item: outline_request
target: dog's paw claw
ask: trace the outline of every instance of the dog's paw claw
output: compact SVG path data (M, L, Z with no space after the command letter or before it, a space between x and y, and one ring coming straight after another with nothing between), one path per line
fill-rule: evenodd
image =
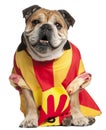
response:
M38 125L34 125L36 124L32 122L27 123L29 122L25 123L24 121L24 123L22 122L19 126L19 127L24 128L36 128L37 126Z
M91 117L88 117L89 123L88 121L88 125L93 125L91 124L95 123L96 119L95 121L95 118Z
M24 128L34 128L38 126L38 120L36 119L25 118L24 122L23 120L22 122L19 126L19 127Z
M95 118L91 117L79 117L81 118L72 119L71 123L72 121L71 125L74 126L87 126L91 125L95 122Z

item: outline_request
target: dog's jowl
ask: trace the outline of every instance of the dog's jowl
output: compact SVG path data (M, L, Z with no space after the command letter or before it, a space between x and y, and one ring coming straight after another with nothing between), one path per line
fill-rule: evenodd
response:
M19 127L29 127L63 125L67 126L71 125L78 126L85 126L93 124L95 121L95 116L102 114L99 108L91 97L84 88L90 83L91 79L91 74L87 73L84 68L80 53L77 47L68 40L68 31L69 27L74 25L75 21L73 17L65 10L50 10L43 8L39 7L38 5L34 5L23 10L23 17L25 18L26 26L21 38L21 42L16 51L14 57L14 64L13 68L12 73L9 78L12 85L18 90L20 94L21 104L21 110L25 117L24 122L23 120Z

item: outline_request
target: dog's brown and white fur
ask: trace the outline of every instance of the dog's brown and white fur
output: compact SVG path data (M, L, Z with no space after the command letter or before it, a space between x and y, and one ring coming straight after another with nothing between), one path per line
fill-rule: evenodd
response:
M57 10L59 11L54 10L50 10L42 8L36 5L28 8L23 11L23 15L26 21L26 25L24 33L23 32L24 41L27 50L33 59L40 61L46 61L55 59L60 58L63 53L64 49L63 51L64 46L67 41L67 34L69 27L74 25L75 20L74 19L67 11L63 10ZM87 73L75 78L75 80L71 82L69 86L67 87L67 91L71 91L72 93L70 94L71 102L71 113L72 117L64 119L62 125L66 125L85 126L94 123L94 118L90 118L84 117L82 113L80 112L79 103L79 89L82 88L86 87L89 83L91 79L91 75ZM10 80L14 86L18 85L22 88L22 92L25 98L25 99L27 106L27 114L24 120L21 124L20 126L23 127L34 127L38 126L38 118L39 116L37 110L36 104L33 99L33 97L30 90L28 86L25 82L19 75L13 74L10 76Z

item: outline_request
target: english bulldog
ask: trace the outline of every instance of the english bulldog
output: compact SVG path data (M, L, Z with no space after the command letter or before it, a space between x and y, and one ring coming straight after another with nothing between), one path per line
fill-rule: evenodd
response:
M80 53L77 47L68 40L68 31L69 27L74 25L75 21L73 17L65 10L51 10L43 8L37 5L32 6L27 8L23 10L23 16L25 19L26 26L24 31L22 34L21 43L18 47L14 56L14 66L11 74L9 78L11 83L15 88L19 90L20 95L21 99L21 109L24 114L25 118L20 125L20 127L26 127L49 126L59 125L72 126L70 125L79 126L85 126L93 124L95 122L95 118L90 116L90 111L86 117L80 108L81 102L79 98L79 94L82 95L87 90L83 89L90 83L91 79L91 74L87 73L84 68Z

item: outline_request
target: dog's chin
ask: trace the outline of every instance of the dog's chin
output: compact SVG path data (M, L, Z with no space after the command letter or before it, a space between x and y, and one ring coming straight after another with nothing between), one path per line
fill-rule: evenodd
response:
M40 41L33 44L29 44L31 45L27 48L27 50L33 59L37 61L48 61L56 59L60 57L61 55L62 57L63 52L63 48L65 43L66 42L58 44L58 46L57 47L53 47L50 43L51 42L47 41L40 40Z

